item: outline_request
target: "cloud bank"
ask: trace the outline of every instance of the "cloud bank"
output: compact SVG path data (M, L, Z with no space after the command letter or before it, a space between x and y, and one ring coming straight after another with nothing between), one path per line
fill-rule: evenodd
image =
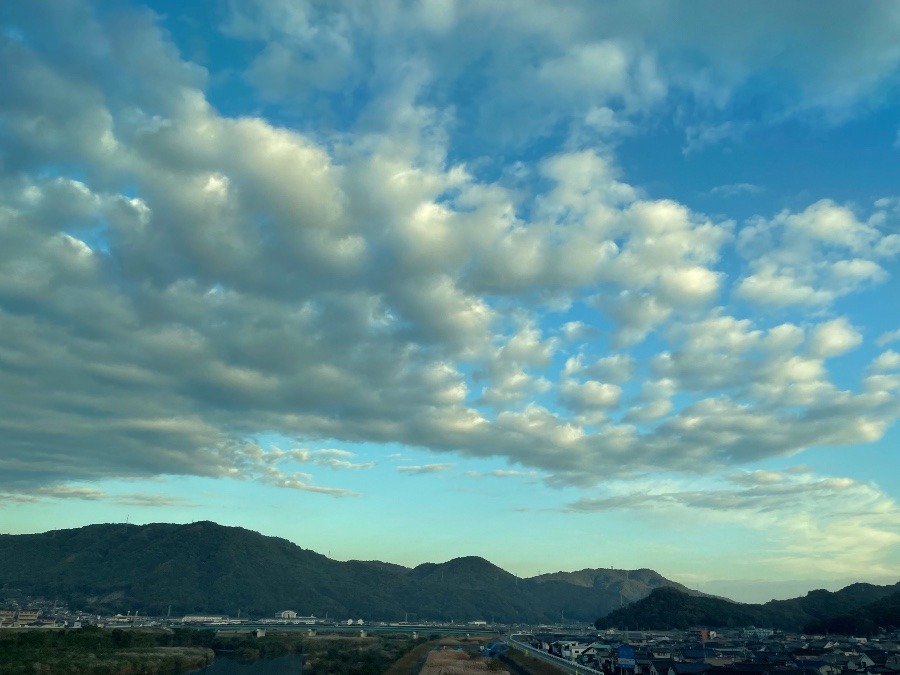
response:
M206 58L191 54L179 31L197 17L164 15L126 4L112 12L73 0L52 6L10 3L2 11L0 114L0 481L6 493L63 496L72 484L104 479L188 475L230 478L337 496L357 494L340 485L340 471L365 471L375 465L340 449L341 443L397 444L426 449L451 461L396 467L410 475L445 471L461 457L496 457L513 466L495 477L544 476L550 485L585 487L658 473L713 475L815 448L879 441L900 415L900 360L886 347L897 334L872 335L840 302L888 284L900 250L896 197L860 205L824 199L742 220L707 214L675 199L655 197L623 176L616 147L645 121L678 108L687 150L725 143L746 125L815 118L837 123L871 104L877 88L896 81L898 9L894 3L830 4L812 14L771 2L769 10L710 2L690 20L669 4L415 3L409 8L285 2L223 3L214 13ZM653 499L693 508L761 510L786 495L810 500L845 489L868 495L865 485L805 480L699 493L677 490ZM727 129L718 117L776 72L762 121L738 120ZM649 492L576 501L575 511L649 507ZM753 183L731 182L714 189L723 196L747 196L760 191ZM849 357L863 361L854 378L836 377L836 364ZM271 434L297 440L287 452L258 442ZM222 45L242 46L240 62L218 62ZM770 25L796 38L774 53Z

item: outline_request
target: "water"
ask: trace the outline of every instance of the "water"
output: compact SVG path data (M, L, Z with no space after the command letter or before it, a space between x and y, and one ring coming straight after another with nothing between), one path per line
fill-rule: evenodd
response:
M298 674L302 672L303 659L302 655L286 655L271 659L261 659L247 663L243 663L224 657L217 657L212 665L197 671L191 671L191 675L279 675Z

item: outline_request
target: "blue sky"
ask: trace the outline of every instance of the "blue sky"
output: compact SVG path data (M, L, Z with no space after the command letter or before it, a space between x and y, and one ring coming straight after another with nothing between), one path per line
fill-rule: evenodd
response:
M299 0L95 3L67 0L0 6L0 331L0 531L22 533L104 522L188 522L207 519L277 535L339 559L380 559L408 565L478 554L519 575L594 567L650 567L691 587L757 602L855 582L896 583L900 564L898 420L900 413L900 183L900 10L895 3L453 2L316 3Z

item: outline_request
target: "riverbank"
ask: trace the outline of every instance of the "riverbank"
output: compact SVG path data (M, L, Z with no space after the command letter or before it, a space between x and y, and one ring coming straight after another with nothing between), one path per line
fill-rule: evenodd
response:
M281 631L260 635L256 631L141 628L125 629L105 629L88 627L80 629L6 629L0 631L0 673L7 675L74 673L92 675L178 675L191 671L198 671L220 661L226 662L217 667L223 672L257 663L264 672L280 657L302 656L304 675L382 675L387 672L414 675L423 665L428 651L436 647L478 653L480 645L496 636L446 637L393 633L364 636L342 635L310 635L307 630Z
M97 675L178 675L185 672L199 670L214 662L215 655L212 649L195 647L157 647L159 648L126 649L109 652L86 652L64 649L51 652L23 650L5 650L0 660L0 671L5 675L51 675L62 674Z

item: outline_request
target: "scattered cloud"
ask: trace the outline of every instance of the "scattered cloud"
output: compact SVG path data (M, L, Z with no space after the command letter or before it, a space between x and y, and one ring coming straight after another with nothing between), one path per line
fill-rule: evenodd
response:
M690 155L700 152L709 146L718 145L728 141L739 141L744 134L749 130L750 125L746 123L739 123L732 121L712 125L690 126L685 128L685 144L682 150L685 155Z
M398 472L410 474L427 474L443 472L453 467L455 465L451 463L435 463L433 464L418 465L400 466L396 468Z
M586 487L649 471L710 474L822 446L876 442L900 415L891 355L869 356L873 369L857 383L838 375L834 362L867 349L865 326L835 311L837 300L887 284L900 247L896 201L886 197L867 209L827 199L743 222L710 217L675 199L658 199L627 180L611 138L660 112L683 111L672 118L693 152L744 134L741 122L719 120L754 68L777 68L785 81L763 123L810 114L849 115L897 71L893 13L831 4L811 19L781 8L766 26L742 8L708 3L701 24L678 8L663 22L646 18L644 8L527 2L513 13L502 3L459 5L445 11L417 2L405 13L338 4L233 3L223 8L216 37L250 55L231 72L252 104L242 107L217 88L226 72L189 61L159 14L126 6L117 20L74 0L48 18L21 2L4 7L0 107L3 161L0 171L0 483L33 489L79 481L181 475L227 478L337 496L356 494L339 486L322 486L310 470L365 471L377 465L340 449L266 448L247 440L271 433L313 444L406 445L455 461L396 467L402 474L443 472L464 458L497 458L546 477L550 485ZM754 184L734 183L713 188L719 196L758 194ZM771 25L794 38L773 55ZM866 30L835 33L850 21ZM511 153L518 165L493 165Z
M690 489L683 483L648 483L636 491L623 481L610 488L605 496L582 498L570 504L568 510L574 513L593 513L625 509L656 514L673 523L705 523L707 527L722 523L738 532L744 530L765 532L770 547L768 563L781 574L798 574L805 564L807 573L834 575L858 574L862 563L879 575L888 573L892 558L900 545L900 508L895 501L874 485L846 478L816 476L801 468L788 471L755 470L733 474L701 489ZM863 531L873 544L861 551L853 544ZM817 554L814 561L804 554L809 547L815 547Z
M537 475L537 473L533 471L510 470L506 469L497 469L490 472L491 476L499 478L522 477L533 477Z
M138 493L126 493L117 495L111 500L124 506L130 506L154 508L163 507L193 508L195 505L182 499L170 497L166 495Z
M284 451L274 447L260 456L264 461L270 464L280 462L286 462L309 463L337 470L343 469L356 470L373 468L377 465L375 461L363 462L355 462L351 461L355 454L346 450L336 449L320 449L316 450L296 449Z
M840 297L883 283L889 276L881 263L895 258L898 253L893 243L897 235L888 232L883 226L889 217L884 206L877 206L868 219L860 221L851 209L828 200L820 200L799 213L782 212L769 221L758 217L738 232L738 251L747 259L750 273L742 277L735 290L735 297L760 305L781 308L802 306L827 307Z
M102 490L67 484L58 484L18 490L13 486L0 489L0 504L38 503L48 500L74 500L106 502L122 506L146 507L150 508L167 507L192 508L194 506L191 502L164 494L148 493L112 493Z
M743 195L748 195L757 194L763 191L763 188L756 184L744 182L732 183L716 186L709 191L709 195L725 197L735 197Z
M894 342L900 341L900 329L887 332L880 335L875 341L878 346L883 347Z
M508 478L536 478L539 474L535 471L526 471L510 469L497 469L486 472L470 470L465 472L466 477L481 479L487 477L499 478L503 479Z

